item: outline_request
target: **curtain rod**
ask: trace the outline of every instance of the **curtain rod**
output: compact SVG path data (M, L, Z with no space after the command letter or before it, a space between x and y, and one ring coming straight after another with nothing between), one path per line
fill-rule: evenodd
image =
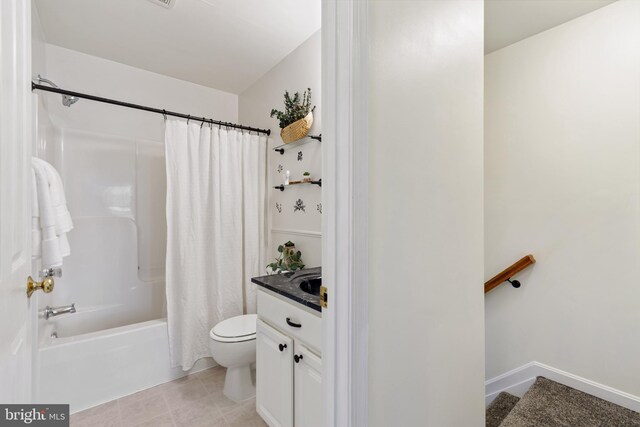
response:
M219 121L202 117L197 117L186 114L174 112L156 108L105 98L87 94L70 91L58 88L40 85L32 82L32 90L39 90L61 94L99 102L145 111L151 112L168 116L172 116L181 118L209 123L232 128L246 130L270 135L271 129L262 129L226 122Z

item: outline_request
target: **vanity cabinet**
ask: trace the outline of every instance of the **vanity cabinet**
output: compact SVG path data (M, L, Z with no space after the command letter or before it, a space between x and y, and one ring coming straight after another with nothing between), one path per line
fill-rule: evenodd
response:
M294 384L292 363L294 350L293 340L265 323L258 318L256 330L256 399L257 411L267 423L273 427L293 427L293 388Z
M294 371L294 425L306 427L318 427L322 426L322 382L321 359L304 346L296 343L295 348Z
M321 340L321 317L296 306L294 302L290 303L259 289L258 294L258 316L256 332L256 410L270 427L313 427L322 425L322 366L319 347Z

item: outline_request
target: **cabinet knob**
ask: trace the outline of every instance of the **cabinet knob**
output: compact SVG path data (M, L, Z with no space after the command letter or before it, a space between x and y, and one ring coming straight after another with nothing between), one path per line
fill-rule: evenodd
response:
M285 350L284 349L288 348L287 347L287 345L285 344L279 344L279 349L281 352Z
M300 355L294 355L294 359L295 363L299 363L301 359L302 360L303 359L303 355L302 354Z

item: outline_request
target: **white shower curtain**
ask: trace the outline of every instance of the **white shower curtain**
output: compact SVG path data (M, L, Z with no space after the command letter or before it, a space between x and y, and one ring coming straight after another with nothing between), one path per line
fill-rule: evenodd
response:
M266 211L266 137L233 130L227 130L194 121L167 119L165 123L165 139L167 178L167 226L166 289L170 348L172 366L182 366L183 370L189 370L198 359L209 356L209 331L219 321L256 310L256 290L250 279L265 272L267 242L265 225Z

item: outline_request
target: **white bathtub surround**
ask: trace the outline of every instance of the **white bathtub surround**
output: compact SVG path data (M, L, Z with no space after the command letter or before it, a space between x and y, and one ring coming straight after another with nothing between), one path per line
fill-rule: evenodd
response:
M255 312L256 303L255 286L249 280L264 271L267 240L265 230L266 207L265 202L265 190L266 137L233 130L229 131L191 121L167 119L165 135L167 178L167 232L166 287L171 359L173 365L189 369L197 359L209 356L209 329L222 320L242 314L245 310Z
M66 233L74 227L67 206L61 179L57 171L49 163L34 157L32 161L32 173L33 181L32 198L33 202L32 213L32 259L41 259L43 268L57 267L61 266L63 257L70 255L70 248Z

